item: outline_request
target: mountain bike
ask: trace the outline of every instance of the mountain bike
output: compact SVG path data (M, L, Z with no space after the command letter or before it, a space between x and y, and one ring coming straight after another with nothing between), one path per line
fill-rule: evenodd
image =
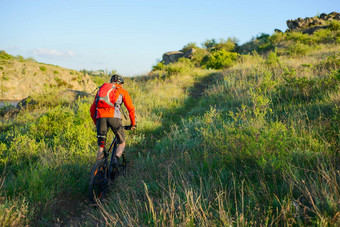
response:
M118 168L114 168L112 164L115 157L118 145L118 141L116 136L112 142L108 150L104 149L104 158L96 161L91 170L90 176L89 187L89 199L91 203L95 203L97 199L102 200L106 194L108 190L109 183L114 181L120 174L125 174L126 170L126 159L125 152L123 153L121 158L119 158L118 163ZM122 126L126 130L131 130L131 126ZM108 159L111 152L111 156L110 161Z

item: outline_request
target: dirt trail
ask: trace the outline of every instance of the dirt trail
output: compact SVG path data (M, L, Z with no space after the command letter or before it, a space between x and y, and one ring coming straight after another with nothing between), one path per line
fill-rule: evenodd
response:
M193 87L190 90L190 94L189 92L190 97L197 99L199 99L204 93L208 88L210 86L214 84L215 84L223 79L223 74L221 73L212 73L205 77L201 80L195 83Z

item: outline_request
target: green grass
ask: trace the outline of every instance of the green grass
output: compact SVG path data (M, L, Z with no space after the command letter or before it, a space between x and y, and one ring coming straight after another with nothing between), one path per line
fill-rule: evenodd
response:
M138 130L127 133L128 174L116 181L108 199L95 210L80 203L86 200L89 172L96 156L96 131L88 112L94 97L78 98L71 95L62 95L58 90L41 96L34 96L27 106L14 116L4 115L0 124L0 180L0 225L9 225L14 222L19 225L50 225L57 222L57 218L67 221L66 214L49 210L64 210L63 199L77 204L90 215L76 219L79 225L93 225L99 222L103 225L134 226L142 225L169 226L217 226L240 225L244 226L281 225L330 226L339 224L340 197L339 186L339 127L340 123L339 106L340 101L339 90L340 80L338 44L322 44L318 48L312 48L304 52L288 49L273 49L265 55L254 53L240 56L233 64L220 70L207 70L197 67L195 60L182 59L177 63L166 65L159 64L148 76L126 78L125 87L129 92L136 107ZM297 38L280 37L284 40L300 45L305 38L295 34ZM272 37L262 35L262 51L267 48ZM97 83L106 82L109 78L94 76ZM62 83L59 78L55 77L56 83Z

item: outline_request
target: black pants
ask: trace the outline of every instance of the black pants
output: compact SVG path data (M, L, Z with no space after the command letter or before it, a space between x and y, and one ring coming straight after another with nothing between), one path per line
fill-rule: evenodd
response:
M108 130L108 128L112 128L111 129L114 133L116 136L118 140L118 144L121 144L125 142L125 134L124 130L122 126L122 120L118 118L99 118L96 120L97 132L98 142L98 146L105 147L106 142L106 138Z

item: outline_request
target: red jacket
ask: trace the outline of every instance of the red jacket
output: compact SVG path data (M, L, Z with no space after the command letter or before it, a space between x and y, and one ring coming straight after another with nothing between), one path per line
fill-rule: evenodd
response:
M132 103L132 101L128 93L125 89L123 89L121 85L117 84L115 84L116 87L118 91L117 96L119 97L116 97L110 96L110 100L112 103L116 103L115 107L103 108L97 108L96 104L96 100L98 93L97 93L93 103L90 108L91 116L95 124L96 124L96 119L101 118L120 118L121 120L121 105L123 102L129 112L130 122L131 120L131 125L136 125L135 116L135 108Z

